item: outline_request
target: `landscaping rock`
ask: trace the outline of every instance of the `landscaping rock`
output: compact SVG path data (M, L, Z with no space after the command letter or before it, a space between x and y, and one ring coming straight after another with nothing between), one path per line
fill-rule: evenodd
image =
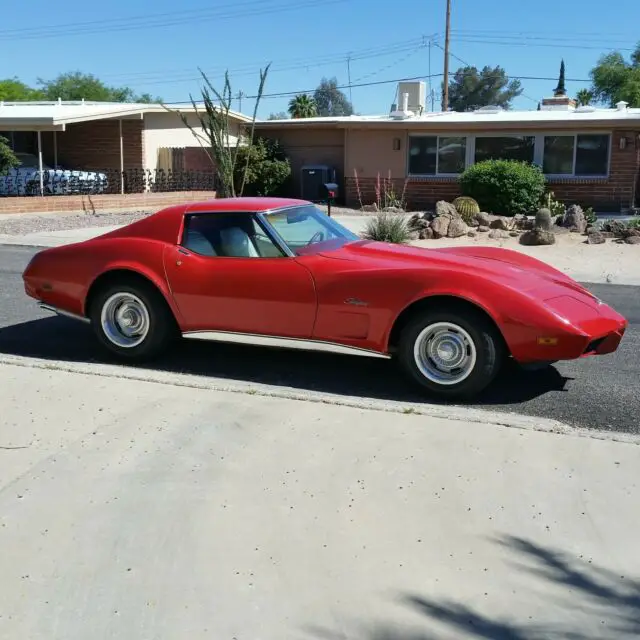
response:
M453 238L460 237L466 234L468 230L466 223L460 218L453 218L450 222L447 232L447 237Z
M516 230L513 230L509 232L509 235L512 237L517 237L520 235L520 231Z
M483 233L491 231L488 225L480 225L477 229L478 231Z
M536 228L536 229L523 233L519 239L520 244L527 246L552 245L556 243L556 238L553 232L547 230Z
M472 238L477 236L477 232L474 230L470 230L467 232L467 236Z
M634 236L629 236L625 238L624 242L627 244L640 244L640 236L632 235Z
M447 236L448 229L451 221L451 218L444 216L438 216L432 221L431 226L435 238L439 238Z
M418 240L420 236L420 232L416 230L413 230L408 233L409 240L413 241Z
M502 229L494 229L489 232L488 238L496 240L499 239L504 239L509 238L509 233L506 231Z
M484 226L489 227L493 218L488 213L484 212L480 212L473 217L478 222L478 226Z
M554 225L551 230L553 233L557 235L561 235L570 234L571 232L570 230L564 227L556 225Z
M419 231L419 239L423 240L432 239L433 239L434 235L434 232L432 228L428 227L424 228Z
M383 208L383 212L389 213L402 214L406 213L405 210L399 207L391 206Z
M472 218L469 223L469 226L475 228L476 228L481 225L480 224L480 223L476 218Z
M587 227L587 222L582 208L578 205L573 204L569 207L562 218L562 226L572 231L580 233L584 233Z
M602 244L606 242L605 236L601 232L597 231L593 231L592 233L588 234L588 238L587 240L588 244Z
M444 216L450 218L460 218L460 215L454 205L443 200L436 202L436 210L435 208L436 216L439 217Z
M493 219L490 224L490 228L495 229L507 231L511 229L511 222L508 218L504 217L498 217Z
M365 212L374 213L378 211L376 204L372 204L368 205L364 205L361 207L361 211Z

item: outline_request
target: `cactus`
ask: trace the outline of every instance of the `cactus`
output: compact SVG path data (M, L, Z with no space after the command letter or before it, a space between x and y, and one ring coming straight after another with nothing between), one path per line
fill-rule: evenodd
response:
M547 208L540 208L535 217L535 229L538 230L550 231L552 226L552 216L550 210Z
M466 223L469 224L476 214L480 213L480 208L476 200L470 197L462 196L455 199L452 204L456 209Z

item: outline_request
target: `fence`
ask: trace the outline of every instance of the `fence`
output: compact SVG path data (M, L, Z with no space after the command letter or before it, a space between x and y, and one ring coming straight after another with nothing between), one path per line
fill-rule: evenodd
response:
M38 170L19 168L8 171L0 177L0 197L54 195L80 195L154 193L196 191L216 191L218 187L218 177L214 171L173 170L158 169L154 170L133 169L122 171L110 169L96 171L68 171L47 169L42 172L42 181Z

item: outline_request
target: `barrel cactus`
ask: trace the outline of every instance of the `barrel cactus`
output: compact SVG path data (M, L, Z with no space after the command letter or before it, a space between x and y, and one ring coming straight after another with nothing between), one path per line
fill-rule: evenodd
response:
M453 204L458 212L467 224L468 224L472 221L476 214L480 213L480 208L476 200L470 197L462 196L455 199L452 204Z
M550 231L552 226L552 216L551 211L547 208L540 208L535 217L535 228L539 230Z

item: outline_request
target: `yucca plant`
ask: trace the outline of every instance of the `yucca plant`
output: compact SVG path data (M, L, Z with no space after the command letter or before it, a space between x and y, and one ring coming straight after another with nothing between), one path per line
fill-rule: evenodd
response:
M404 216L396 216L382 213L370 219L362 233L362 237L369 240L399 244L407 244L411 238L411 231Z
M460 196L453 201L453 205L466 223L470 224L476 214L480 213L480 208L478 202L472 198L467 196Z

